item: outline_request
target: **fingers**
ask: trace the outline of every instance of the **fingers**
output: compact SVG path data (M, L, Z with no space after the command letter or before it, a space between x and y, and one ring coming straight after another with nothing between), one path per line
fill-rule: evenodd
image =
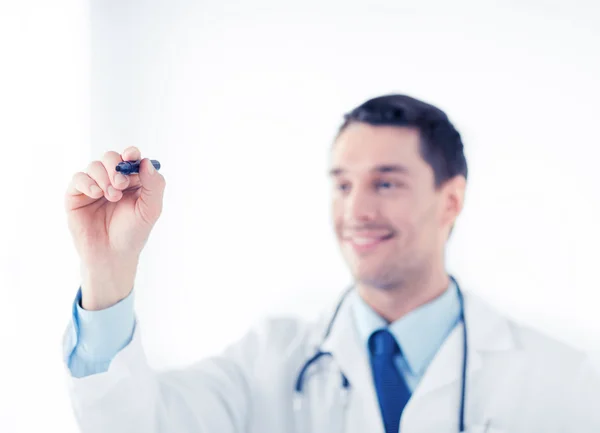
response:
M95 179L92 178L88 173L82 172L78 172L73 177L67 189L65 200L65 207L67 211L69 211L84 207L102 198L107 196L107 192L105 192ZM99 162L91 164L90 166L99 164L101 166L103 165ZM116 200L111 197L112 202ZM107 181L102 184L106 185ZM118 194L122 194L120 191Z
M89 175L83 172L77 172L73 177L69 185L67 192L68 195L73 196L79 195L83 194L92 199L97 199L103 196L104 192L97 184Z
M144 158L141 162L139 176L141 184L141 189L140 196L138 201L139 205L138 209L143 219L148 223L152 224L158 219L162 211L162 206L165 187L165 179L154 167L148 158Z
M121 157L118 153L113 151L110 151L105 153L102 159L102 163L109 180L109 185L107 185L107 189L102 188L106 191L110 190L110 186L116 190L121 191L125 189L129 186L130 181L128 177L116 171L116 166L124 160ZM92 177L96 179L93 175Z
M108 170L106 168L106 163L98 161L94 161L88 166L87 171L88 176L102 189L105 198L110 201L115 202L122 198L122 191L116 187L114 182L111 182L111 177ZM124 184L119 183L119 187ZM114 179L114 174L112 176Z
M116 166L123 161L136 161L141 159L141 152L135 147L128 147L121 155L113 151L106 152L100 161L94 161L90 163L85 172L79 172L74 175L68 187L66 196L68 209L75 209L89 204L103 197L107 200L113 202L119 201L123 196L124 191L128 189L139 190L136 194L140 199L138 209L146 221L153 222L157 219L162 210L162 200L165 184L164 178L154 168L148 158L142 160L139 174L124 175L116 171Z
M124 150L122 154L121 155L122 160L125 161L136 161L141 159L141 153L137 147L131 146Z

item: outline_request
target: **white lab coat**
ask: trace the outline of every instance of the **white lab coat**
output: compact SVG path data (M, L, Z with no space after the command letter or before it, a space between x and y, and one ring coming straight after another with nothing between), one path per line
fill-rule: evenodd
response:
M155 372L148 365L140 340L140 327L138 323L131 343L116 356L107 372L83 378L72 378L67 370L69 392L77 420L83 433L291 433L300 432L339 433L385 433L371 376L368 354L358 338L351 318L349 302L345 302L323 347L324 351L331 351L334 358L324 358L307 374L303 413L293 416L293 388L299 369L313 353L331 316L330 310L316 324L294 319L275 319L266 321L230 347L220 356L205 360L179 371ZM562 344L504 318L471 292L464 292L466 318L469 335L469 355L466 412L466 432L511 433L600 433L600 375L585 356ZM404 411L401 422L401 433L434 433L457 432L458 424L462 355L462 325L458 325L446 340L433 360ZM340 368L352 385L346 408L342 409Z

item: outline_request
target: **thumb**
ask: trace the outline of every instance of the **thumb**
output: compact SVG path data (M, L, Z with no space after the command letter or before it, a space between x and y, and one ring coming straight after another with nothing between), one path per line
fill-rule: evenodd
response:
M165 187L165 179L154 167L148 158L144 158L140 163L139 176L141 186L139 196L136 202L136 207L142 219L147 223L152 225L157 221L162 211L164 191Z

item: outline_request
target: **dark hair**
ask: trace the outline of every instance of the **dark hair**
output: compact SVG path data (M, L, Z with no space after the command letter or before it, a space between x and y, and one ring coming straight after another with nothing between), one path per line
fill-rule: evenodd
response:
M339 129L338 136L351 124L359 122L375 125L379 125L403 127L412 127L418 129L421 137L421 145L420 150L422 158L431 166L434 172L436 188L457 175L463 175L466 180L468 173L467 164L460 135L443 111L434 106L406 95L398 94L390 94L368 100L344 116L344 122Z

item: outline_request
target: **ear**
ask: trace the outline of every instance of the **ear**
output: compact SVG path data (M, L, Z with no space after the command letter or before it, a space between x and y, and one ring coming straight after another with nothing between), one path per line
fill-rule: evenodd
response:
M466 180L464 176L455 176L455 177L447 181L442 188L442 204L443 208L441 210L442 224L448 227L448 231L454 225L464 206L466 184Z

